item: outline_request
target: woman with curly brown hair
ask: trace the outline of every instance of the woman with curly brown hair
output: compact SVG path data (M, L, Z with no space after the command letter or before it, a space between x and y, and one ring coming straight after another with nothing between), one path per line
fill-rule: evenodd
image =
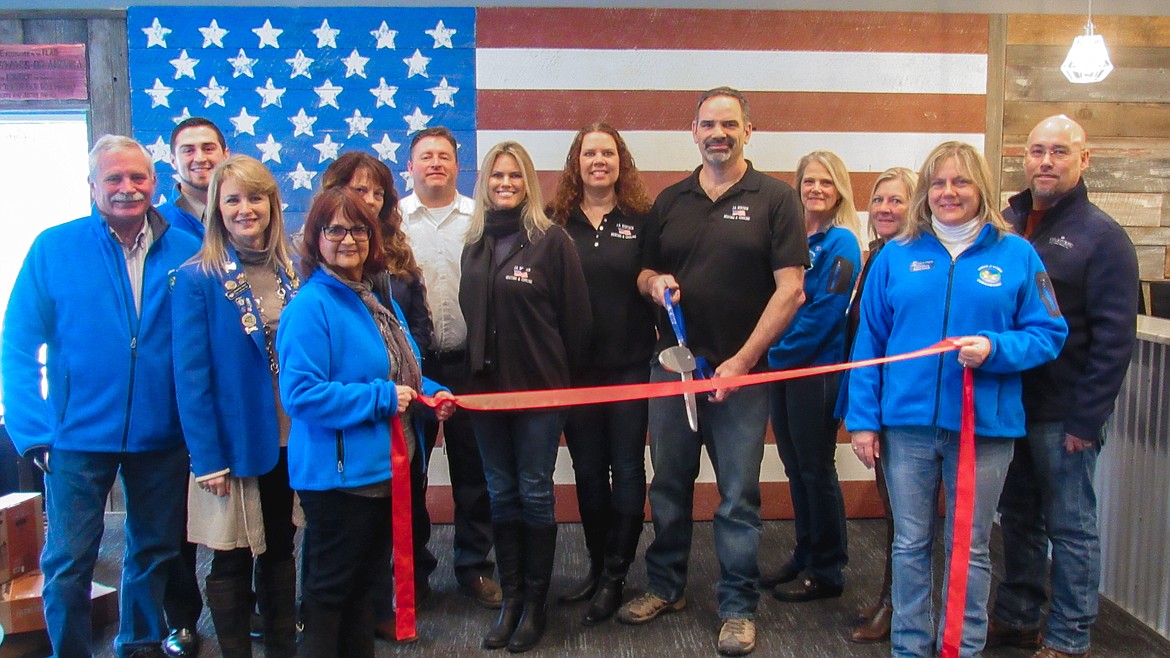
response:
M581 129L573 139L551 208L553 221L563 226L576 243L595 316L588 355L573 375L574 386L596 386L647 382L655 337L653 308L638 292L637 279L641 266L645 219L651 203L628 148L617 130L605 123L593 123ZM566 440L573 460L579 507L590 564L588 575L560 600L564 602L592 601L581 622L590 627L612 616L621 603L624 578L633 559L644 520L646 482L644 449L647 425L647 403L643 400L572 408L565 426Z

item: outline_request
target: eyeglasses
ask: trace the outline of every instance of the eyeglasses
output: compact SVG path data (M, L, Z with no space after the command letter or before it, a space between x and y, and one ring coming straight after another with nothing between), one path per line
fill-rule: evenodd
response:
M333 242L342 242L348 233L357 242L367 242L370 238L371 231L369 227L365 225L360 225L347 228L337 225L331 225L323 228L322 233L327 240Z
M1045 147L1040 145L1033 145L1028 147L1026 153L1029 158L1036 160L1042 160L1046 155L1050 156L1053 161L1058 162L1066 161L1073 156L1073 151L1071 148L1064 146Z

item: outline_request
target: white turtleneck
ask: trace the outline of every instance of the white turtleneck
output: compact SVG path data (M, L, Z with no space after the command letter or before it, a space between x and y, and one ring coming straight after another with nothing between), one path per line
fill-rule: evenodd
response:
M983 225L978 216L958 226L948 226L942 223L932 215L932 227L936 237L954 259L974 243Z

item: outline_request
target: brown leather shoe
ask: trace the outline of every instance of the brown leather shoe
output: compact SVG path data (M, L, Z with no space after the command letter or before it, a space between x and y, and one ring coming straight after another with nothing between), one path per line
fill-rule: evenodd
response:
M1014 629L1004 625L993 618L989 618L985 648L991 648L1005 646L1029 649L1037 649L1041 647L1039 630L1037 627Z
M376 638L387 642L405 644L413 643L419 640L418 635L400 640L396 638L396 619L393 617L388 620L376 624L374 630L374 634Z
M1091 658L1091 651L1086 651L1082 653L1067 653L1059 651L1050 647L1045 646L1033 654L1033 658Z
M476 604L484 608L497 609L501 608L503 595L500 587L493 579L480 575L475 575L461 580L459 590L463 594L473 598Z
M868 620L856 626L851 633L849 641L858 644L867 644L884 642L890 639L891 624L893 608L889 601L882 601L876 608Z

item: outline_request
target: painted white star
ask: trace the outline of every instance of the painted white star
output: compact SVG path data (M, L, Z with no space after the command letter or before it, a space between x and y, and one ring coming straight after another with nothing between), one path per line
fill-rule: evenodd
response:
M318 118L314 116L308 116L302 107L297 114L289 118L290 122L294 125L294 131L293 138L302 134L313 136L313 125Z
M165 48L167 47L166 40L166 36L172 32L172 30L161 25L158 17L154 18L151 26L147 28L142 28L142 32L146 35L148 40L147 47L159 46Z
M169 145L160 135L153 144L146 145L146 148L151 155L152 163L160 162L170 162L171 152Z
M398 89L396 86L388 86L383 78L379 78L379 83L378 87L370 89L370 93L374 95L376 99L376 108L384 106L395 107L394 96Z
M396 49L395 42L397 31L390 29L384 20L378 29L369 33L376 38L376 49L388 48L389 49Z
M227 60L233 67L233 78L245 75L248 77L254 77L253 72L253 66L259 62L259 59L249 58L245 53L244 49L241 48L237 56L233 58L227 58Z
M261 109L274 104L282 108L281 98L287 89L274 87L272 78L268 78L264 86L254 89L262 97Z
M298 162L295 171L288 174L289 178L293 183L293 190L301 189L312 190L312 178L318 173L315 171L306 170L302 163Z
M170 64L175 67L175 71L174 78L176 79L185 76L195 79L194 67L198 64L200 60L188 57L187 50L183 49L180 54L180 58L169 60Z
M168 95L173 92L173 88L169 88L162 84L157 77L152 88L142 90L151 97L151 107L165 106L169 107Z
M337 99L343 88L333 84L330 79L326 79L324 83L318 87L314 87L313 91L318 95L319 99L318 107L323 107L328 105L340 110Z
M427 89L434 97L432 108L441 105L455 106L453 95L460 90L458 87L454 87L449 85L447 80L444 76L438 86Z
M184 121L192 116L189 111L188 107L184 106L181 111L179 115L172 118L173 123L177 125L178 124Z
M407 79L416 75L420 75L424 77L429 77L426 71L426 67L432 59L423 56L417 48L411 57L402 60L408 67Z
M397 164L397 156L396 151L401 144L394 142L389 138L388 134L384 134L380 142L372 144L372 148L377 152L379 158L383 160L388 160Z
M337 48L336 37L341 31L337 29L331 28L326 18L322 23L320 27L311 31L317 38L317 48L326 48L324 47Z
M259 49L269 45L274 48L279 48L278 38L285 30L273 28L270 20L266 19L264 24L259 28L255 28L251 30L259 37Z
M234 117L230 117L229 120L235 128L235 135L248 134L255 135L255 125L259 117L248 115L246 108L241 108L240 114Z
M410 192L413 188L413 179L411 174L408 170L399 172L400 177L404 180L405 187L405 191Z
M296 56L285 60L292 68L290 79L301 76L311 79L311 75L309 72L309 68L315 59L305 56L302 50L298 49Z
M327 160L334 159L338 157L339 150L342 144L332 140L331 135L327 133L323 141L312 146L320 153L318 163L322 163Z
M341 60L346 66L345 78L355 75L366 78L365 67L370 58L362 57L355 48L349 56Z
M433 117L422 113L419 107L416 107L412 114L402 117L408 124L408 128L407 135L427 128L427 124Z
M280 153L282 145L274 140L270 133L266 141L256 144L257 148L261 151L261 162L273 161L281 164Z
M363 117L359 110L355 110L352 116L343 120L348 124L348 132L347 137L352 137L356 134L360 134L368 136L368 127L373 120L372 117Z
M198 28L203 37L202 47L206 48L212 45L222 48L224 47L222 39L229 31L221 28L214 18L208 27L204 27Z
M209 107L214 104L222 107L226 107L225 102L223 97L230 88L218 85L214 75L210 80L207 86L197 89L204 97L204 108Z
M433 48L439 48L444 47L449 48L453 48L451 37L458 32L454 29L446 28L442 20L439 20L436 26L433 30L425 30L424 32L429 35L434 39L434 43Z

